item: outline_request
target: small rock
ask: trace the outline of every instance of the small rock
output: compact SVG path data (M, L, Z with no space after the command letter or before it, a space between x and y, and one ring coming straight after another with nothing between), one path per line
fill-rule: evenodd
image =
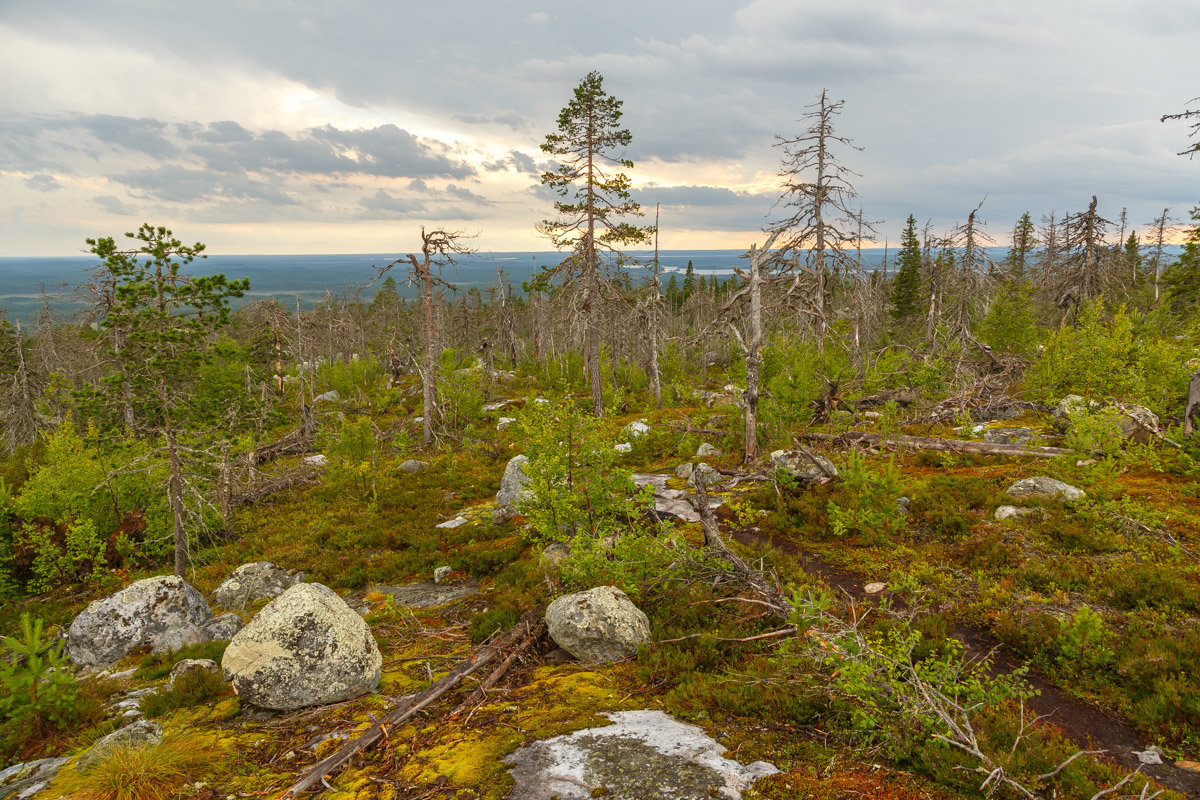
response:
M720 450L710 443L704 442L698 446L696 453L696 457L716 457L721 455Z
M149 747L159 744L163 737L162 724L154 720L138 720L101 738L76 760L75 769L81 773L85 773L101 762L115 749L121 747Z
M242 609L254 601L278 596L299 581L297 573L285 569L267 561L257 561L238 566L213 592L214 601L229 609Z
M675 477L690 481L693 470L693 464L690 462L686 462L678 465L675 467L674 471Z
M221 676L221 668L216 662L210 659L183 659L175 664L169 675L168 686L173 687L177 681L185 675L195 672L209 672Z
M863 418L875 420L882 419L882 413L875 411L866 411L862 413Z
M1001 505L996 510L994 514L994 519L1001 521L1037 513L1038 510L1033 508L1026 508L1009 505Z
M430 466L428 462L413 459L409 459L402 462L399 466L400 470L408 474L413 474L425 470Z
M525 469L529 459L523 455L516 455L506 465L500 488L496 495L495 500L498 505L503 506L513 507L529 497L529 493L524 489L531 480Z
M321 394L314 398L314 403L319 402L336 402L340 400L340 393L336 390L331 390Z
M1098 463L1097 459L1093 458L1089 458L1087 459L1081 459L1076 462L1076 466L1079 467L1091 466Z
M1143 751L1134 751L1134 754L1138 759L1141 764L1150 765L1161 765L1163 762L1162 757L1164 752L1156 746L1152 746Z
M433 575L434 584L441 584L452 571L452 567L443 565L445 566L440 566L435 569Z
M515 418L507 417L503 417L503 416L498 419L497 424L497 430L504 430L517 420Z
M305 457L301 460L304 465L319 468L323 468L328 466L328 459L326 455L321 453Z
M627 454L632 452L632 444L623 442L615 444L613 448L615 452L623 454Z
M582 661L593 663L622 660L636 655L638 645L650 642L650 629L647 617L620 589L610 586L602 586L584 591L562 596L549 605L545 613L549 634L556 644Z
M434 527L445 529L453 529L468 524L469 520L462 516L457 516L457 517L439 524Z
M1020 479L1006 490L1007 495L1013 497L1053 497L1060 498L1068 502L1073 502L1085 498L1087 494L1078 488L1057 480L1043 476Z
M1002 444L1026 444L1031 442L1038 433L1034 429L1018 427L1019 428L994 428L986 430L983 436L984 442Z
M643 420L638 420L627 424L623 430L626 435L635 438L648 434L652 428Z
M237 614L230 612L216 616L200 626L206 633L209 641L229 641L243 626L243 622Z
M864 585L864 592L867 594L878 594L884 591L888 585L886 582L872 582Z
M536 397L533 402L536 404L543 405L551 403L549 400L543 397Z
M542 554L542 559L550 568L557 568L570 556L571 552L569 545L561 542L554 542L545 548Z

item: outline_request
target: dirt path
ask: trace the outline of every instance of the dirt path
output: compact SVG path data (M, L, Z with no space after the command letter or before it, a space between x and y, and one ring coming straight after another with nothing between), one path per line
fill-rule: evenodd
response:
M1107 711L1067 695L1043 675L1031 670L1025 678L1040 694L1028 701L1028 706L1039 715L1044 715L1082 748L1107 750L1106 758L1128 769L1139 768L1163 786L1200 799L1200 773L1178 768L1171 764L1141 765L1135 753L1147 749L1131 724ZM732 532L733 539L750 546L770 546L796 558L807 572L856 599L870 601L873 597L865 594L862 577L833 566L816 554L805 550L795 543L757 532L742 530ZM952 633L965 645L968 654L979 657L992 653L994 669L1007 672L1022 665L1021 661L1003 649L998 641L987 631L977 627L957 625Z

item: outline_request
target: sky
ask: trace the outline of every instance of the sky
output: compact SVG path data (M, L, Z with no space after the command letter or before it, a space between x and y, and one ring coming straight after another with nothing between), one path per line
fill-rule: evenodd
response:
M1166 208L1183 221L1200 201L1200 160L1176 155L1191 144L1185 122L1159 122L1161 115L1200 107L1200 4L1192 0L1005 0L836 0L529 2L522 0L203 0L0 0L0 256L64 256L86 251L85 237L120 235L150 221L219 253L399 253L418 248L421 225L465 231L481 251L549 250L535 224L554 215L552 194L538 179L552 165L540 148L583 76L596 69L607 92L621 101L632 144L617 156L630 159L634 195L650 216L660 204L660 247L672 250L746 248L780 212L779 136L798 136L810 123L803 117L822 90L843 102L834 130L860 150L840 144L834 154L852 171L863 216L894 246L909 213L938 232L952 229L975 208L996 244L1004 244L1018 215L1081 212L1097 194L1103 216L1141 229Z

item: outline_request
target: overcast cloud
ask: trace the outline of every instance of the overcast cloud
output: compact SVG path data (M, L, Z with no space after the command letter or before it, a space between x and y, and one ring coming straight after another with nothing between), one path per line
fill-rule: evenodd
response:
M599 69L609 92L623 101L636 197L651 215L660 202L665 249L747 247L778 197L776 134L794 134L822 87L845 103L836 131L864 149L838 152L855 173L864 215L893 243L909 213L947 230L987 197L980 214L999 241L1019 214L1080 211L1096 193L1104 215L1142 225L1168 206L1181 218L1200 200L1200 162L1175 155L1187 145L1185 124L1158 122L1200 94L1196 76L1200 2L1168 0L1148 5L1115 0L1013 0L1003 3L764 0L700 4L684 0L595 4L464 0L441 5L359 0L208 0L204 3L137 0L8 0L0 5L0 256L72 254L88 236L120 234L145 219L222 253L381 252L409 248L422 223L478 231L481 250L547 249L533 225L554 213L537 176L549 165L539 147L583 75Z

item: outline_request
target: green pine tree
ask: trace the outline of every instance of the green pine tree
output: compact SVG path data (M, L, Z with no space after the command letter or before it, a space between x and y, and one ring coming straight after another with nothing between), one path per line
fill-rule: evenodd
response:
M916 219L910 213L901 240L901 248L896 260L898 268L892 287L892 316L899 321L907 320L918 314L920 310L922 250L916 231Z
M1190 230L1185 241L1184 250L1177 260L1166 267L1162 277L1170 307L1175 313L1185 317L1196 314L1200 309L1200 205L1191 209L1191 218L1196 223Z

